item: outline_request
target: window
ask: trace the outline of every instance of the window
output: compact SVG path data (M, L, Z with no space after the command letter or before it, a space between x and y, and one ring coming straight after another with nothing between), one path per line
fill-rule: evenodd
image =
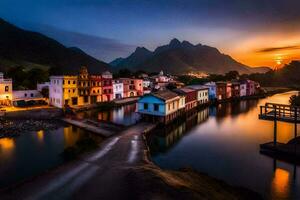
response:
M73 84L77 83L75 82L77 81L73 81Z
M144 103L144 110L148 110L148 103Z
M27 97L27 93L25 93L24 96Z
M84 96L84 103L88 103L88 96Z
M9 86L5 86L5 92L8 92L9 90Z
M69 79L68 84L70 84L70 80Z
M70 93L71 92L69 88L68 93Z
M175 102L173 102L173 109L175 109Z
M170 104L168 104L168 110L172 109L171 108Z
M159 111L159 105L158 104L154 104L154 111Z
M64 86L65 82L63 79L63 84Z
M73 93L75 93L75 89L73 89Z
M32 93L29 95L32 97L35 95Z

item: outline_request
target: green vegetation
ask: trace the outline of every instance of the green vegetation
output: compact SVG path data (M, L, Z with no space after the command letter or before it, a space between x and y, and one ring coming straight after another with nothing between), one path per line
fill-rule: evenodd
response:
M36 89L36 84L38 83L45 82L49 80L49 75L48 70L46 70L39 68L25 69L25 68L21 66L16 66L18 67L13 67L9 68L6 74L6 76L13 79L13 86L15 90L32 89Z
M67 147L62 153L62 157L66 160L71 160L75 159L81 154L85 152L91 151L97 148L98 146L97 142L93 139L89 137L82 139L78 141L77 141L75 146Z

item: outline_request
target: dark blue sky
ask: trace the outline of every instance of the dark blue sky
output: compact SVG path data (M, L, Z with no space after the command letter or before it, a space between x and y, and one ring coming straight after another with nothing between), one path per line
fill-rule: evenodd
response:
M137 46L145 46L152 49L159 45L164 44L175 37L181 40L188 40L194 43L208 44L236 57L244 62L248 62L245 55L240 55L242 46L256 53L258 49L296 45L300 43L297 39L300 27L300 0L159 0L133 0L129 1L121 0L111 1L105 0L0 0L0 17L24 28L41 32L58 40L68 46L78 46L94 56L104 60L109 61L116 57L128 55ZM262 44L263 38L273 39ZM292 41L283 38L288 36ZM255 64L249 61L250 66Z

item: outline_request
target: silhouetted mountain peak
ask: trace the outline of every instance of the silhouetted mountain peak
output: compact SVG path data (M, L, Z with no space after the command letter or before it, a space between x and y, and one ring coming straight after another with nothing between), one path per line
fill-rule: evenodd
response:
M149 53L153 53L144 47L137 47L134 53L143 54L144 53L148 54Z
M175 38L171 40L169 44L170 47L176 47L174 48L179 47L181 46L181 42L176 38Z

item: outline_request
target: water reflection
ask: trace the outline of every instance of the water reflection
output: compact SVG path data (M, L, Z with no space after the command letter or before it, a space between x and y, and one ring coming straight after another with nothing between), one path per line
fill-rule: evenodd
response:
M91 110L82 112L78 114L79 117L84 118L89 118L94 120L110 122L116 124L124 125L126 126L134 124L140 119L140 117L137 112L137 109L136 104L129 104L131 105L127 105L112 109L113 110Z
M64 162L63 158L60 155L66 147L72 146L81 139L91 138L99 143L103 140L100 136L94 135L83 130L72 126L65 127L61 127L56 130L46 131L42 130L35 132L21 134L19 137L11 138L0 138L0 187L3 187L26 178L39 174L42 172L59 165Z
M223 180L231 184L246 187L258 192L263 195L266 199L300 199L300 175L293 172L299 170L299 167L285 162L277 161L274 169L273 159L259 153L259 145L273 140L273 122L258 120L259 106L269 102L280 103L287 104L290 96L297 92L289 92L258 100L251 100L224 104L209 108L208 112L209 116L201 123L195 123L192 116L192 121L174 125L171 129L167 129L162 133L156 130L152 135L150 134L148 138L153 161L163 168L172 169L176 169L187 166L190 166L200 171ZM294 125L281 122L278 125L278 142L287 142L294 137Z

